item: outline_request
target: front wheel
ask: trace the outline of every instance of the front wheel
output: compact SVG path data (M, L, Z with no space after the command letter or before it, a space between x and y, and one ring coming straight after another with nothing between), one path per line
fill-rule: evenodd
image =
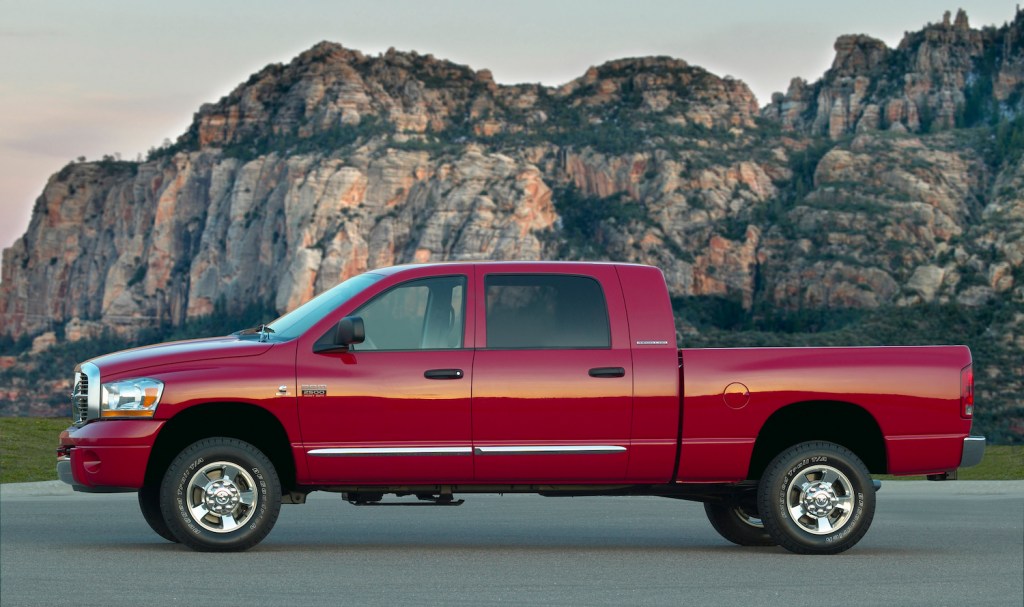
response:
M251 444L233 438L208 438L195 443L183 450L168 467L161 486L160 499L161 512L170 531L184 544L196 550L225 552L246 550L257 544L270 532L278 516L281 503L280 482L274 466L262 452Z
M794 553L805 554L836 554L851 548L865 535L873 518L875 507L875 492L866 466L856 455L844 447L829 442L806 442L788 449L772 460L761 479L758 490L758 508L767 532L779 545Z

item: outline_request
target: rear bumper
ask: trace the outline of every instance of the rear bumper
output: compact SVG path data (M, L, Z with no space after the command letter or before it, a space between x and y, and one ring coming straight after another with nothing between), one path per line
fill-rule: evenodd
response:
M959 467L962 468L974 466L981 462L984 454L986 442L985 437L969 436L963 439L963 448L961 461Z

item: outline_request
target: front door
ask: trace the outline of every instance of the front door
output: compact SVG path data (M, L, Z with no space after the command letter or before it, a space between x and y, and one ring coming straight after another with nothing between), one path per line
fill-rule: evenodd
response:
M364 319L365 341L342 353L315 353L303 346L297 354L300 423L311 481L333 483L399 484L425 482L468 483L473 477L470 413L473 349L464 347L467 302L471 277L464 275L447 275L410 280L390 287L348 315Z

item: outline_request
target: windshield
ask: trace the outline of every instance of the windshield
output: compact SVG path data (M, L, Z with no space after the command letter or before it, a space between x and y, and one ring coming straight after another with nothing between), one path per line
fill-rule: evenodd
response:
M266 325L272 332L275 338L283 340L289 340L301 335L326 315L371 285L382 279L384 275L369 273L364 273L351 278L326 291L292 311Z

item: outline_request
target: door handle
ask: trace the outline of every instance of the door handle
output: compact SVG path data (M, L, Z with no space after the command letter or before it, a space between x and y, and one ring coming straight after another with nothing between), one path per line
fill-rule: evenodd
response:
M589 369L589 376L597 378L617 378L624 377L625 373L625 369L622 367L600 367L596 368Z
M449 380L462 378L464 374L461 369L431 369L424 372L424 377L428 379Z

